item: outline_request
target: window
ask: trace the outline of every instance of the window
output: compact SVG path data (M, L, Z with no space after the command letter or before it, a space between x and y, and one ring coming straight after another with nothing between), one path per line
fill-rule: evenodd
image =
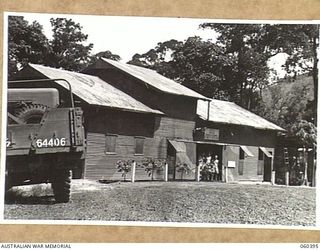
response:
M116 152L116 145L117 135L106 134L108 135L106 135L105 152L108 154L115 154Z
M144 153L144 144L145 138L141 137L135 137L135 154L138 155L143 155Z

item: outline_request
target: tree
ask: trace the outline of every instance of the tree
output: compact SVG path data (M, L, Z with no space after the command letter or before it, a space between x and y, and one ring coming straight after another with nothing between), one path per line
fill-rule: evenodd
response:
M182 46L183 46L183 42L178 41L174 39L172 39L164 42L159 42L156 47L143 54L135 54L132 58L128 63L131 64L152 69L157 71L158 73L172 79L177 77L177 73L172 67L172 54Z
M206 96L222 99L229 99L230 89L226 86L228 77L227 70L232 68L233 59L225 54L223 49L209 41L204 41L199 37L189 37L186 41L182 42L171 40L158 44L155 48L142 55L136 54L129 63L153 69L159 73L180 83Z
M17 72L19 68L24 66L28 63L35 63L53 67L69 70L79 71L89 63L90 59L90 52L93 46L92 44L84 45L85 42L88 36L82 33L82 27L70 19L60 18L50 19L51 24L53 27L53 39L49 41L42 31L42 27L37 21L30 24L22 16L9 16L8 29L8 73L10 78ZM111 56L113 53L108 54L107 51L101 52L105 56ZM113 59L118 59L117 55L113 55Z
M234 24L212 23L204 23L199 27L213 29L218 35L217 42L219 45L225 48L225 53L233 57L234 57L235 63L233 68L230 72L230 77L228 80L238 92L233 96L233 100L240 105L249 109L253 109L255 107L251 104L254 102L255 92L264 88L268 85L269 69L267 65L268 59L273 56L263 45L265 30L265 25L255 24Z
M285 64L285 68L289 74L292 73L296 76L298 71L301 75L303 73L307 73L313 77L314 95L314 100L309 103L308 107L312 110L313 115L314 116L308 119L314 120L315 125L317 119L316 114L318 95L317 97L318 87L318 66L317 49L319 46L319 25L311 24L280 24L274 25L267 26L267 29L265 37L265 43L268 44L269 50L287 53L289 56Z
M287 136L296 136L294 131L291 129L295 126L302 120L306 120L306 115L305 111L310 97L309 85L310 77L302 77L295 82L291 82L285 81L273 85L263 91L262 98L257 109L258 113L265 118L277 124L287 130L288 132Z
M49 44L48 40L43 33L42 26L38 22L34 22L30 25L22 16L9 16L8 21L8 73L9 79L18 71L19 67L23 67L28 63L37 63L44 64L48 58L49 50Z
M120 160L116 162L116 166L118 170L122 175L124 181L128 180L126 178L128 174L128 173L132 171L132 164L135 162L132 160Z
M79 71L88 63L90 58L89 54L93 46L93 44L84 45L83 43L87 40L88 36L82 32L82 28L79 23L75 23L72 19L60 18L51 18L50 21L53 28L53 38L50 42L51 49L50 54L50 61L47 62L49 66L57 68L62 68L68 70Z
M154 179L154 173L156 172L160 172L164 167L167 161L159 159L154 159L150 157L149 157L145 159L144 159L141 165L145 170L151 178L152 182Z
M121 59L121 57L119 55L115 54L114 55L111 51L107 50L105 51L104 51L97 53L92 56L90 56L90 58L89 63L91 64L95 63L98 59L102 57L108 59L114 60L116 61L120 61Z

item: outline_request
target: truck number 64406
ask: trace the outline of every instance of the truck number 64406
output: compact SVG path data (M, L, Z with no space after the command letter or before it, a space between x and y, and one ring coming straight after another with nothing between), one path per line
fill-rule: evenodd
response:
M65 146L66 144L66 138L53 138L49 139L37 139L36 141L36 145L38 148L47 147L54 147Z

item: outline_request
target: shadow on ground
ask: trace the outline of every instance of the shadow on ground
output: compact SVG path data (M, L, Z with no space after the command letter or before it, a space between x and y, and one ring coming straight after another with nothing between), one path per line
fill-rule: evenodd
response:
M56 202L53 195L40 196L28 196L26 197L22 196L18 196L10 194L6 194L5 199L5 204L15 204L34 205L46 205L55 204Z
M5 193L5 204L12 204L41 205L41 204L45 205L54 204L56 203L53 195L48 188L48 186L42 185L34 185L32 186L19 187L19 188L14 187L9 190Z

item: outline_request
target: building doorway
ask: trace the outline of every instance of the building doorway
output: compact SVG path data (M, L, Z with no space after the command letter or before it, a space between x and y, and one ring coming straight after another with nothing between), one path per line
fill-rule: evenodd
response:
M199 162L201 161L205 161L206 165L211 158L211 164L213 164L214 160L217 159L218 161L218 173L208 167L203 168L200 172L201 179L199 180L206 181L221 181L222 179L222 175L223 147L222 145L210 144L197 144L197 165L202 163Z
M271 166L271 158L266 156L264 158L264 170L263 181L270 182L271 182L271 171L272 173Z

